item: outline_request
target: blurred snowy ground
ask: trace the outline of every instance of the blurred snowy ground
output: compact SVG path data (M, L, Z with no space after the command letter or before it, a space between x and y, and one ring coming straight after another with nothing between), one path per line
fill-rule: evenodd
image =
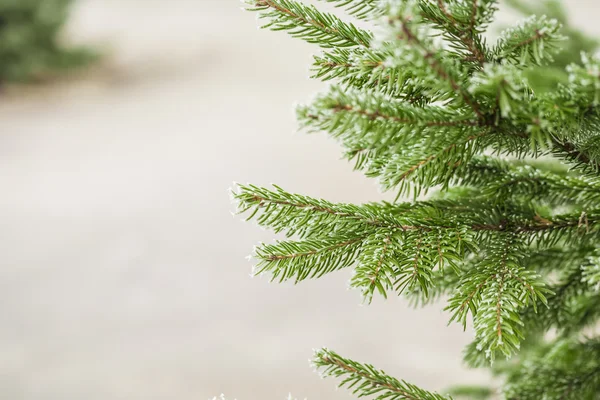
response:
M374 185L341 160L338 146L323 135L296 134L292 104L309 99L323 85L306 79L313 48L286 35L257 30L254 16L240 11L236 0L88 0L79 2L70 31L77 40L110 45L112 57L94 72L53 85L6 96L0 102L0 189L0 398L13 400L206 399L222 392L239 400L284 398L290 391L300 398L348 399L345 391L334 391L335 380L320 380L307 365L312 349L326 345L346 356L376 364L392 374L435 390L453 383L485 381L485 374L460 368L461 349L472 337L455 324L447 328L443 305L415 310L398 298L361 307L359 293L346 290L349 270L293 287L249 278L250 266L244 258L258 240L272 240L272 235L231 217L227 189L234 180L265 185L275 182L290 190L338 201L365 202L383 198ZM569 1L575 20L599 34L597 1Z

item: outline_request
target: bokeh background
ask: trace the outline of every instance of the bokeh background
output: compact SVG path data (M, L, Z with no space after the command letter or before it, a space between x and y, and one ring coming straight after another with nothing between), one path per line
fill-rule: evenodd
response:
M309 100L324 84L308 80L308 68L314 48L285 35L258 30L254 15L242 12L237 0L80 0L75 6L64 38L102 48L105 58L96 66L43 85L2 89L0 104L0 398L9 400L207 399L224 392L230 399L284 399L289 391L299 398L349 399L347 392L334 389L335 380L320 380L308 363L313 348L327 346L346 356L374 364L399 377L431 389L441 389L453 383L488 382L487 374L461 367L461 348L473 338L458 325L447 326L442 304L415 311L402 299L377 300L370 306L361 305L360 293L347 290L349 270L296 286L271 284L264 278L249 279L250 265L245 259L256 242L273 240L273 235L232 216L227 189L234 181L281 185L288 190L336 201L359 202L379 200L388 196L341 159L338 146L324 135L297 134L292 104ZM573 19L588 32L600 35L600 4L594 0L567 1ZM501 13L504 22L512 22L509 14Z

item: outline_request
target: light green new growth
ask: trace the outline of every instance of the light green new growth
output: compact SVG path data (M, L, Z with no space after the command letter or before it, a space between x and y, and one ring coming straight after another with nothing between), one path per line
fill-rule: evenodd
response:
M496 43L488 44L483 37L498 7L493 0L323 0L348 13L345 19L294 0L247 0L248 9L258 12L266 28L283 31L323 48L314 60L312 77L333 83L327 91L296 110L301 125L310 132L325 132L337 140L356 169L378 180L383 189L414 200L361 204L334 203L274 188L240 185L233 191L238 212L288 239L255 248L256 274L266 274L274 280L299 282L346 268L352 271L351 286L359 290L367 303L375 296L404 295L416 306L446 298L449 321L474 327L475 341L465 349L465 361L472 366L490 366L506 379L501 391L506 399L593 400L600 391L600 347L596 338L583 336L600 318L600 126L600 59L590 55L597 43L572 27L558 2L550 0L528 4L517 0L508 1L516 9L533 15L502 33ZM441 400L450 399L389 376L367 364L356 363L324 348L316 353L315 364L324 375L337 377L357 395L381 399ZM460 387L453 391L456 398L491 399L497 389ZM549 329L558 333L554 340L545 339ZM572 48L588 52L573 58ZM429 191L435 193L425 200L416 200Z

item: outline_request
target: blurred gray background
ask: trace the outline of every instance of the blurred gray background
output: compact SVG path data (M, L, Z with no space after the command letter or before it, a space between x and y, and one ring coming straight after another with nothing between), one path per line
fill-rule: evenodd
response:
M434 390L454 383L485 382L489 378L482 371L467 371L461 367L461 349L473 336L455 324L447 328L443 304L415 311L399 298L363 306L358 292L347 290L349 270L295 286L271 284L264 278L249 279L250 265L244 258L256 242L272 240L273 235L232 216L227 189L234 181L282 185L285 189L335 201L362 202L383 199L375 183L352 171L351 165L341 160L339 146L324 135L297 134L292 104L309 100L324 85L307 79L312 47L286 35L258 30L254 15L242 12L236 0L82 0L77 4L67 33L71 40L105 46L110 55L99 67L50 85L6 93L0 100L0 387L0 398L13 400L128 399L208 399L223 392L231 399L284 399L290 391L300 399L350 399L332 380L320 380L307 364L314 348L327 346L344 355L372 363L397 376ZM568 1L574 20L592 32L600 34L598 1Z

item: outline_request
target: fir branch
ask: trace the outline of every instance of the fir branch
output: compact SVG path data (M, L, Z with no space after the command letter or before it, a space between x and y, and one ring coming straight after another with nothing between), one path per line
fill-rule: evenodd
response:
M296 194L291 194L276 186L274 191L252 185L238 185L239 191L231 193L238 204L238 213L250 212L248 219L256 218L260 225L269 227L278 232L287 231L286 236L297 235L304 237L323 237L339 231L356 233L377 228L393 229L404 232L419 231L434 233L441 229L452 232L464 228L472 231L487 232L511 232L517 234L529 235L533 238L541 239L558 231L564 234L569 231L586 235L593 235L600 230L600 210L590 210L584 213L570 213L542 218L527 208L510 210L510 214L504 215L501 209L495 210L480 210L481 203L467 203L470 207L462 207L459 203L452 201L435 201L411 203L400 203L395 205L370 203L359 206L345 203L333 203ZM491 220L487 218L483 211L490 212ZM477 201L486 203L487 199L483 198ZM410 209L411 215L405 215Z
M411 194L415 197L437 185L446 186L449 182L473 155L485 147L485 143L482 139L489 133L485 132L474 134L468 131L454 131L453 135L448 135L438 139L436 145L431 144L432 140L426 138L412 145L408 143L403 146L407 151L407 155L377 150L366 152L359 157L355 168L365 168L367 176L378 178L383 190L396 189L399 196ZM351 156L357 157L357 151L352 151ZM369 150L363 145L362 149Z
M576 167L585 172L591 171L596 172L600 171L600 158L592 157L582 150L577 148L577 145L571 142L559 139L555 137L551 139L553 147L551 151L554 155L567 161Z
M505 60L511 63L524 66L534 64L539 65L553 60L552 56L560 50L559 43L567 38L560 34L561 23L554 19L549 19L544 16L540 17L532 16L516 27L507 30L503 32L493 52L496 63L501 63Z
M363 250L359 259L358 265L351 281L351 286L361 288L363 297L367 303L371 302L376 289L383 297L387 298L387 291L393 288L393 279L396 267L395 262L391 232L383 232L378 235L373 235L367 239L363 245Z
M399 269L396 275L395 288L398 293L403 293L407 288L410 290L416 287L417 283L426 294L432 281L431 276L431 272L432 268L429 268L427 262L423 262L424 257L423 250L423 233L419 230L411 239L413 251L412 254L405 254L403 258L399 260Z
M318 96L309 107L304 106L298 109L298 117L305 125L314 129L326 130L335 136L342 136L346 129L339 125L356 125L349 134L343 135L348 139L357 138L357 135L365 135L380 131L384 134L389 134L388 130L399 131L405 124L415 129L449 127L478 127L479 123L470 112L461 110L451 110L438 106L416 106L401 100L393 99L383 94L372 92L359 92L355 90L346 90L335 85L326 93ZM416 131L410 131L414 135Z
M372 34L357 27L350 23L344 22L332 14L322 12L315 8L292 0L246 0L249 10L260 12L260 18L270 19L263 27L273 30L286 30L291 36L300 38L310 43L315 43L324 48L330 48L360 46L369 47L372 38Z
M377 91L394 97L403 99L411 103L425 104L443 98L443 93L431 89L428 84L408 70L392 66L388 61L393 55L393 50L382 45L375 49L357 48L346 48L334 49L314 57L313 72L312 77L326 81L335 79L346 85L362 89L373 89Z
M254 0L248 3L269 20L266 27L285 31L329 50L315 58L314 77L326 80L334 79L342 83L297 112L303 124L311 130L323 130L342 142L347 154L369 176L379 178L384 188L418 196L439 184L443 193L432 200L401 203L342 204L250 185L241 185L234 195L240 213L246 213L260 225L297 239L262 245L255 250L257 273L269 272L273 279L301 281L354 265L351 285L360 289L368 303L376 291L385 297L393 292L406 294L413 302L427 303L447 293L452 320L465 324L472 317L477 339L467 352L466 359L479 362L482 354L492 361L500 353L509 356L516 353L527 333L519 365L502 362L497 371L518 371L509 377L507 399L593 399L600 388L600 348L594 340L581 344L571 340L600 319L600 271L596 251L600 237L600 134L600 58L583 56L582 65L572 65L542 91L536 81L541 65L551 62L561 43L560 24L546 17L532 18L505 33L490 52L482 35L496 8L495 0L386 1L324 0L356 17L383 26L381 38L295 0ZM328 374L341 377L358 395L385 399L444 399L324 349L318 353L316 364ZM550 168L530 159L552 154L573 170ZM563 340L555 347L544 345L544 333L555 326ZM550 0L537 9L561 12ZM520 160L499 160L507 155Z
M332 3L336 7L342 8L349 14L357 18L364 20L371 20L375 19L380 16L381 12L380 8L378 6L379 0L320 0L325 2Z
M351 158L357 157L356 169L365 169L368 176L378 177L384 189L388 190L402 184L399 193L408 192L412 187L416 194L424 189L447 181L460 165L468 161L469 157L486 144L478 140L489 133L478 128L478 123L469 112L447 110L437 106L427 106L419 107L378 94L360 95L352 91L345 92L335 86L330 92L317 98L311 106L298 108L298 116L303 125L313 130L325 130L335 137L340 139L349 152ZM413 186L404 183L419 183Z
M237 203L238 213L250 213L247 220L255 218L259 225L268 227L277 232L285 232L286 236L296 235L302 238L309 237L324 237L337 232L362 232L379 228L404 230L423 229L430 229L427 225L420 226L404 224L400 217L409 210L414 212L423 207L430 207L427 203L417 204L406 203L393 205L372 203L359 206L345 203L332 203L327 201L290 193L277 186L272 190L251 185L238 185L238 191L232 193L234 199Z
M377 399L396 400L451 400L451 398L421 389L404 381L398 380L388 375L383 371L375 369L372 365L359 363L342 357L334 352L327 349L320 349L315 354L314 363L317 368L322 370L322 375L343 378L340 387L347 386L356 395L360 397L373 397Z
M458 14L458 20L448 8L445 0L437 0L437 8L430 2L421 2L420 5L422 16L425 21L432 23L435 28L443 34L445 39L450 42L454 49L463 53L464 60L476 63L477 67L481 68L486 61L486 50L481 38L476 30L477 24L476 19L478 12L478 1L474 0L470 6L451 2ZM468 8L468 13L465 13L465 8Z
M470 107L480 120L485 119L477 104L471 97L469 93L459 84L454 76L454 72L446 67L436 51L429 48L410 27L412 23L401 11L388 17L388 24L398 29L397 38L406 42L421 50L424 59L429 65L432 71L443 81L447 82L452 90L461 97L465 104Z
M588 331L592 328L596 327L600 318L600 295L592 291L587 295L581 296L573 301L571 309L571 316L569 321L569 325L562 328L566 336Z
M545 295L548 291L537 274L523 268L521 262L523 254L515 235L503 233L497 236L487 248L487 255L478 267L467 272L462 278L455 295L450 299L447 309L453 312L451 321L459 321L466 327L467 314L471 312L477 337L476 341L479 350L485 351L486 356L493 361L498 351L509 357L518 350L520 341L524 338L521 328L522 322L518 313L529 304L534 304L538 301L547 302Z
M298 242L283 241L268 245L263 244L255 249L254 256L258 261L253 275L261 275L268 272L272 275L271 281L278 280L282 282L293 278L296 283L309 278L317 278L333 271L347 267L353 264L362 244L367 235L363 234L359 236L353 235L340 235L317 239L308 239Z
M469 162L457 181L464 185L468 185L476 187L499 203L512 199L522 198L555 205L561 205L574 204L584 208L590 208L600 203L600 178L596 177L565 175L539 169L520 161L510 162L490 157L476 157Z
M503 65L487 64L482 70L474 74L471 79L471 84L468 90L474 96L476 101L486 104L489 109L499 111L501 117L515 121L531 119L529 107L523 105L523 101L532 98L532 92L527 83L520 70L513 66Z

